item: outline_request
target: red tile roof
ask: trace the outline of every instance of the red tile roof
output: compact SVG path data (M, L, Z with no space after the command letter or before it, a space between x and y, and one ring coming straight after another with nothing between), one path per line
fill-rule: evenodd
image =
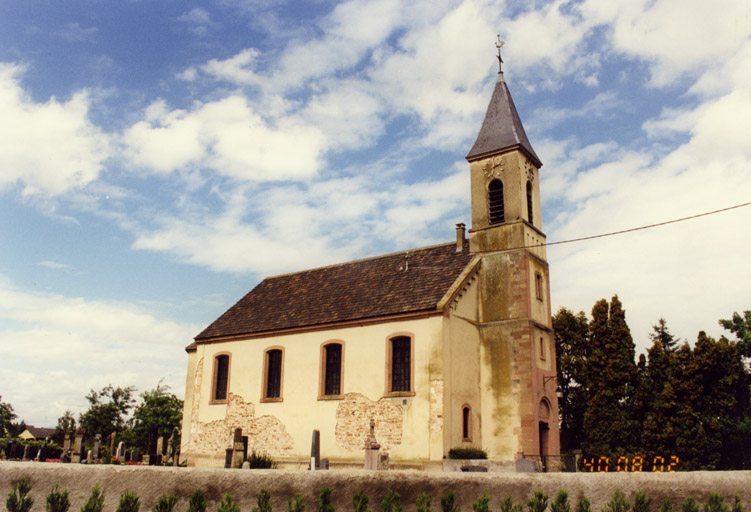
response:
M308 327L408 313L436 310L438 303L466 267L472 257L466 244L463 252L456 252L456 243L449 243L289 274L266 278L196 337L196 342L219 337L245 335Z

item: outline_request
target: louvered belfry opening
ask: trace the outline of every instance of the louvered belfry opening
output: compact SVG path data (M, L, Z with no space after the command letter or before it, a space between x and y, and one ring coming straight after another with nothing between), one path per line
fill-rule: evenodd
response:
M531 225L534 223L533 218L533 188L532 183L528 181L526 187L527 205L528 221Z
M503 189L503 184L499 179L495 179L490 182L488 187L489 209L489 219L491 224L496 224L505 222Z

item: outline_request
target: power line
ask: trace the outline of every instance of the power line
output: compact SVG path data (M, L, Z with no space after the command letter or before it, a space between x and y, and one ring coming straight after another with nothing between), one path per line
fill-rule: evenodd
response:
M694 215L657 223L618 231L607 233L554 242L544 243L507 249L508 250L548 246L576 242L622 234L666 225L680 222L697 218L716 214L743 207L751 205L751 202L744 203L721 209Z

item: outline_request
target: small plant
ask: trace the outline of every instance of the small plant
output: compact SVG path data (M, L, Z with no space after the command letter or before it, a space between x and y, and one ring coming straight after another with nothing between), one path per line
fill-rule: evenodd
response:
M501 501L501 512L523 512L523 505L519 504L514 505L511 496L508 496Z
M459 508L456 506L456 502L455 495L453 491L449 491L446 495L441 498L440 503L441 501L442 512L459 512Z
M552 512L571 512L571 508L568 499L568 493L563 490L559 490L550 506Z
M355 493L353 497L353 502L354 512L368 512L368 505L369 499L367 495L362 488Z
M68 490L60 491L57 485L55 486L46 497L46 508L47 512L67 512L70 506L69 495Z
M257 507L252 508L252 512L272 512L272 507L270 501L271 494L269 490L265 488L261 488L257 495Z
M661 504L658 510L658 512L673 512L673 508L671 500L667 497Z
M703 508L703 512L729 512L729 509L723 504L724 496L717 493L708 493L707 500Z
M416 499L417 512L433 512L432 507L433 497L426 492L422 492Z
M487 459L487 452L481 448L475 447L461 447L457 448L453 448L449 450L449 459Z
M115 512L138 512L140 506L140 502L139 498L137 494L129 490L125 490L120 496L118 506Z
M297 494L294 499L290 499L288 503L287 512L305 512L304 496Z
M693 497L687 497L684 501L681 507L681 512L699 512L699 508L696 502Z
M334 512L334 508L331 502L331 497L332 489L327 487L323 487L320 492L318 497L318 501L317 512Z
M31 484L28 477L24 477L18 481L8 495L6 502L6 505L8 512L28 512L31 508L33 504L33 499L29 495L31 488Z
M173 494L168 495L163 495L158 498L157 504L153 507L152 512L172 512L178 500L177 496Z
M490 510L489 504L490 498L486 492L482 496L472 503L472 507L474 512L489 512Z
M613 495L610 501L606 505L603 510L603 512L627 512L630 508L630 503L626 500L624 495L620 490L616 490Z
M547 495L539 490L534 492L533 497L527 501L527 507L530 512L544 512L547 508L549 499Z
M101 512L103 508L104 499L104 495L101 490L98 484L93 488L90 496L81 508L81 512Z
M575 512L591 512L591 506L590 501L587 497L583 497L578 500L576 507Z
M651 512L651 498L648 499L643 493L637 492L634 496L633 512Z
M265 452L256 452L254 448L251 453L246 460L249 464L250 469L276 469L277 465L273 458Z
M734 501L731 510L731 512L742 512L742 505L740 496L736 494L735 496L734 494Z
M189 503L188 512L206 512L207 505L205 497L202 491L197 489L190 495Z
M225 493L218 507L218 512L240 512L240 508L235 502L233 496L229 493Z
M381 512L401 512L402 508L401 499L399 493L395 491L389 490L384 498L381 503Z

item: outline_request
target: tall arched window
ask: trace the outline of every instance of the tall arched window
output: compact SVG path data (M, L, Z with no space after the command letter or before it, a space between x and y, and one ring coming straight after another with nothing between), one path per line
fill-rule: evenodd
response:
M471 406L465 404L462 408L462 440L471 442L472 438L471 410Z
M340 343L335 342L325 344L322 348L321 358L322 368L322 388L320 393L322 397L339 397L342 393L342 375L343 345Z
M387 340L388 346L388 360L387 393L413 393L413 353L412 338L408 336L396 336Z
M263 399L270 401L281 401L282 397L283 361L283 351L277 348L267 350L265 354L264 381L264 390Z
M214 357L213 382L212 402L226 402L228 393L230 357L228 354L220 354Z
M528 221L531 225L534 223L533 216L533 188L532 183L528 180L526 187L527 205Z
M501 223L505 222L504 204L503 183L498 179L493 179L488 186L489 219L491 224Z

